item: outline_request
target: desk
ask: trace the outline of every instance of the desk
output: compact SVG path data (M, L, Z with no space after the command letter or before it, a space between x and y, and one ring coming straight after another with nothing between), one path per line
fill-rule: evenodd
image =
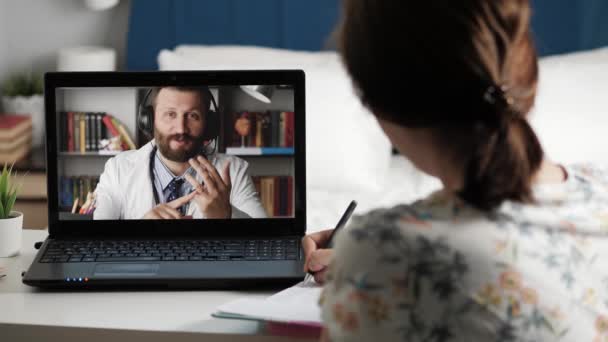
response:
M264 298L272 292L254 291L116 291L106 292L100 291L58 292L43 291L21 284L21 272L27 270L37 251L33 248L34 242L44 240L49 233L45 230L23 230L23 241L20 255L12 258L0 258L0 266L7 268L7 276L0 280L0 341L32 340L40 338L44 340L79 341L102 341L117 337L122 340L137 341L246 341L303 341L305 340L278 336L266 336L261 323L250 321L217 319L210 316L217 306L243 296Z

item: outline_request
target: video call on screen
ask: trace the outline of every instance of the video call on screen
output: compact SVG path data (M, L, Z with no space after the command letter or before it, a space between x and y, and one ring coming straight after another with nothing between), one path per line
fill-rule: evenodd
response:
M293 85L259 85L156 87L57 88L56 93L58 199L60 220L188 219L213 219L294 218L295 164L294 136L295 132Z

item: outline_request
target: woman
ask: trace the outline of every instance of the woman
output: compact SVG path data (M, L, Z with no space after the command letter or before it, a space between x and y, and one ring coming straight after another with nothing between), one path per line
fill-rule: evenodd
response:
M442 180L443 189L415 203L377 210L356 218L337 236L333 258L331 250L317 250L316 246L328 238L328 230L303 238L307 270L315 271L317 281L326 282L321 302L326 339L333 341L353 340L368 341L608 341L608 264L608 240L604 230L608 225L608 176L598 168L560 165L548 160L526 117L534 103L538 77L537 57L530 33L530 6L527 0L433 0L423 1L385 0L345 0L344 19L339 30L339 47L345 64L364 104L369 107L396 148L421 170Z

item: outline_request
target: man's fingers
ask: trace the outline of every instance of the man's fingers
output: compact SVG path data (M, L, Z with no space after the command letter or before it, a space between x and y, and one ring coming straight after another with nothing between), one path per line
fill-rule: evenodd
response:
M190 193L190 194L185 195L174 200L165 204L171 208L176 209L187 203L194 197L194 193Z
M216 183L211 177L209 173L205 171L201 175L205 184L206 188L208 194L216 194L218 191L218 187Z
M206 174L206 169L194 158L190 158L188 161L191 166L198 174L202 176L205 172Z
M197 156L197 161L208 171L211 176L219 185L220 182L223 186L227 186L226 185L219 174L217 170L208 160L201 156Z
M161 219L171 219L173 218L169 213L164 211L159 208L157 208L156 212L157 216Z
M161 204L154 209L154 212L163 219L180 219L182 215L181 214L180 212L175 209L170 207L166 204Z
M223 171L223 177L222 177L225 184L228 189L231 189L231 185L230 168L230 161L227 161L225 165Z
M185 177L188 182L193 186L195 190L201 193L205 192L205 190L201 183L200 183L193 177L189 174L185 174Z
M203 164L199 162L199 160L208 161L202 157L197 158L199 159L191 158L189 161L190 164L197 172L203 179L206 185L208 191L211 192L212 190L217 191L219 187L223 186L223 183L220 178L220 184L214 179L207 167ZM213 170L216 170L213 168L212 166Z
M182 216L182 214L178 211L177 210L166 205L161 207L162 213L166 215L165 216L164 218L171 219L180 219Z

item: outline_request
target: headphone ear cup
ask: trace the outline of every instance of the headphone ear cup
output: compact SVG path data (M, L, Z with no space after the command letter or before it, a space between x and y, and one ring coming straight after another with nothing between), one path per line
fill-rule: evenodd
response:
M141 130L150 137L154 136L153 135L153 114L154 116L153 107L151 106L146 106L142 108L139 118L139 122L138 122L140 130Z
M207 119L205 125L204 136L204 140L209 141L207 140L212 140L217 138L219 134L219 129L220 125L218 115L215 111L209 111L207 115Z

